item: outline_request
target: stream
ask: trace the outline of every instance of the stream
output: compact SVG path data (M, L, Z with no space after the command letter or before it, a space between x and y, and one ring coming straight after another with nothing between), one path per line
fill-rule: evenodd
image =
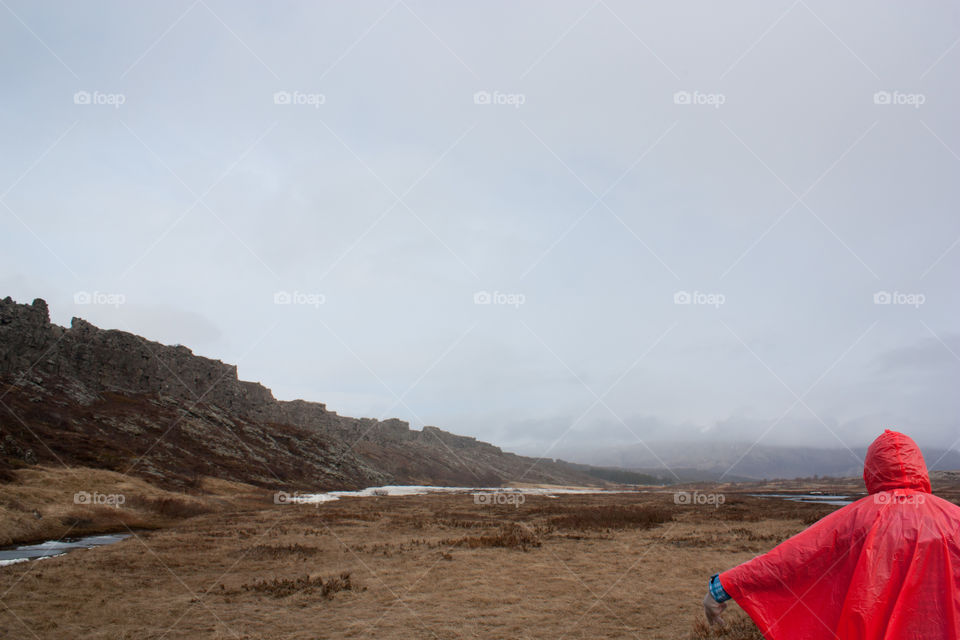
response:
M106 534L47 541L37 544L13 546L0 548L0 566L4 566L36 559L40 559L59 556L78 549L88 549L115 543L128 538L132 534Z
M805 494L747 494L753 497L770 498L776 498L799 502L830 505L842 506L850 504L854 501L853 497L845 495Z

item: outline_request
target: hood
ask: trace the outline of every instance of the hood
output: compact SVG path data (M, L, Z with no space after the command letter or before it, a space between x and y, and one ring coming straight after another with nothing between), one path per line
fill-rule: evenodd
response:
M931 489L927 468L920 449L912 439L904 434L886 429L870 446L867 452L864 469L864 480L869 494L901 488L912 489L929 493Z

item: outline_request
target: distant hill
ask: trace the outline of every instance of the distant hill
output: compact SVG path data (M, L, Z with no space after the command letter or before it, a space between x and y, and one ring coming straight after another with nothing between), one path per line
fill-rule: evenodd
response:
M863 470L862 461L866 454L866 447L848 449L757 445L746 442L727 443L719 442L648 442L649 448L641 444L582 452L574 457L578 462L606 467L616 467L675 481L706 481L722 479L729 481L822 476L839 477L860 477ZM925 449L924 455L932 470L960 470L960 452L955 450Z
M47 303L39 298L30 305L16 303L9 297L0 303L0 479L16 468L37 463L102 468L142 476L160 484L185 485L207 475L264 486L311 490L364 487L391 483L478 486L494 486L515 482L586 485L617 481L613 475L584 466L518 456L487 443L428 426L417 432L398 419L380 420L340 416L315 401L277 401L270 390L258 383L238 380L236 366L195 355L187 347L162 345L128 332L101 329L77 317L68 329L50 323Z

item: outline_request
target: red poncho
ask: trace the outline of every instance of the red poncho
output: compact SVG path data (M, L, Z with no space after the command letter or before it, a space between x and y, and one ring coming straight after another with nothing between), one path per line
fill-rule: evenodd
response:
M912 439L900 433L887 430L870 445L865 462L864 478L869 495L833 513L763 555L719 575L724 590L753 618L767 640L960 640L960 507L930 494L929 476L922 454Z

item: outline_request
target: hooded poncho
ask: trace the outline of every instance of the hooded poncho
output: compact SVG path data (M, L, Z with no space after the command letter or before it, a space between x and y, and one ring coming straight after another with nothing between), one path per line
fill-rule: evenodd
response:
M865 461L864 478L869 495L834 512L767 553L719 575L724 590L752 617L767 640L960 640L960 507L932 495L926 465L916 442L904 434L887 430L870 445Z

